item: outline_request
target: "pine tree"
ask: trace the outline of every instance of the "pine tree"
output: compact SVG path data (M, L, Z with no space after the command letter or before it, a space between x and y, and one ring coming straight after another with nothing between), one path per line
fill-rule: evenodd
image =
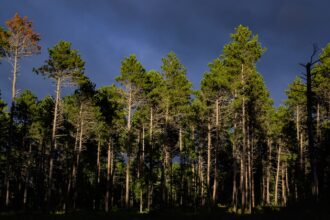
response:
M131 173L130 175L131 170L130 165L131 167L131 157L132 149L133 141L132 143L133 138L132 129L132 117L135 110L139 104L141 100L143 77L145 70L141 64L137 59L135 55L131 55L131 56L127 58L122 61L121 70L121 75L115 79L123 86L126 103L127 117L126 115L127 123L126 131L127 133L126 147L127 161L126 168L125 199L125 203L126 207L130 207L130 191Z
M126 113L124 110L126 102L125 98L122 95L123 91L114 85L103 87L97 90L95 97L97 105L100 109L101 114L99 117L99 121L97 130L103 132L97 134L102 134L102 136L98 136L97 163L97 167L98 187L100 186L101 165L101 142L105 143L107 146L107 152L106 159L107 157L106 172L106 185L104 207L105 212L110 212L112 198L115 196L113 192L114 184L114 180L116 160L115 155L121 153L120 142L121 136L126 127L125 120ZM99 197L97 194L97 201ZM98 195L99 193L98 189L97 191Z
M207 109L206 116L208 118L207 127L207 169L207 178L208 194L211 194L211 162L213 159L214 163L213 169L214 171L212 198L212 203L215 204L217 199L218 189L219 155L220 145L225 143L225 140L221 140L221 135L223 134L222 125L224 122L224 113L222 112L225 108L230 98L230 84L229 86L230 77L227 73L226 69L223 64L221 59L217 57L210 65L209 63L210 72L204 74L204 77L201 82L201 94ZM215 143L211 143L213 139Z
M186 78L186 70L177 57L172 51L166 57L162 59L162 74L164 78L165 89L162 93L162 106L164 117L165 115L164 122L163 162L162 182L163 194L163 202L168 205L173 205L173 194L172 161L178 149L180 158L181 160L183 155L180 155L184 147L183 138L184 130L184 126L189 108L192 83Z
M233 88L232 88L234 100L233 108L234 112L237 112L234 117L235 136L233 145L237 147L239 155L237 155L238 163L240 166L240 182L239 186L240 190L241 198L240 202L242 211L244 212L247 204L248 206L248 211L251 212L253 201L254 192L253 191L253 175L251 172L253 168L250 162L253 160L252 150L250 144L251 140L249 126L247 122L249 116L247 110L249 99L248 90L249 92L249 85L248 83L251 76L256 70L256 63L261 56L265 51L265 50L258 41L258 36L253 34L247 27L240 25L235 29L235 33L231 35L232 41L224 47L222 58L223 62L227 69L229 75L231 75L233 80L232 82Z
M54 160L54 155L58 149L57 136L57 132L59 124L59 119L61 112L61 87L64 85L72 85L79 83L79 80L81 80L84 69L84 62L79 55L77 50L71 49L71 43L63 41L61 41L52 48L48 50L49 54L49 59L45 61L45 64L37 69L33 70L38 74L41 74L55 81L56 85L56 94L54 110L54 114L52 126L51 147L49 163L49 168L47 192L47 199L49 203L51 197L53 172Z

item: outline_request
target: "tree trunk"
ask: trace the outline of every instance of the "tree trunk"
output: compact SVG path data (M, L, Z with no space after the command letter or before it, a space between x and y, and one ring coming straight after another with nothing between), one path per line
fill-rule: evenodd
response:
M304 141L303 132L301 132L300 135L300 145L299 143L300 147L300 167L303 175L304 174L306 173L305 168L305 161L304 150L305 152L304 145Z
M183 199L184 183L184 173L183 175L184 169L184 160L183 156L184 156L182 151L183 151L182 133L182 129L180 125L179 132L179 148L180 164L180 191L179 193L180 197L180 201L179 203L181 207L183 204Z
M127 158L126 170L126 174L125 191L125 202L126 208L129 208L130 206L129 194L130 190L129 187L130 189L130 155L128 155Z
M200 191L201 205L203 206L205 205L205 201L204 196L205 198L204 191L204 178L203 163L203 159L202 154L203 153L199 152L198 161L198 173L200 185Z
M274 198L274 203L276 207L278 204L278 193L279 179L280 169L280 165L281 149L281 145L279 145L278 148L277 164L276 175L275 183Z
M126 208L129 208L130 206L129 196L130 192L130 151L131 145L130 147L131 141L131 119L132 101L132 94L131 87L129 91L128 107L127 126L128 135L127 148L127 157L126 172L125 191L125 204Z
M219 99L217 99L215 103L215 107L216 125L216 140L217 142L215 147L214 150L215 159L214 164L214 179L213 188L212 201L213 205L215 205L217 201L218 185L218 150L220 142L220 114Z
M255 187L254 180L253 166L254 158L253 156L254 152L254 140L252 137L251 153L250 168L251 184L251 206L253 210L255 207L255 190L254 185Z
M237 158L236 147L237 149L236 143L236 139L234 136L233 141L233 150L232 154L233 160L233 189L232 194L233 212L236 213L237 211L237 198L238 194L237 189L237 180L236 182L237 174ZM237 128L237 121L236 123L237 118L237 114L235 111L234 116L234 132ZM234 96L236 97L236 90Z
M313 120L313 99L312 84L311 67L312 63L307 63L306 68L307 89L306 91L307 105L307 128L308 134L307 132L308 137L308 141L310 156L311 169L312 177L312 193L316 200L317 198L318 200L318 182L317 169L317 165L316 150L314 144L314 136L313 129L314 131Z
M242 175L241 173L242 181L242 189L241 187L242 193L242 212L246 211L245 210L246 200L247 181L246 168L246 164L245 160L246 156L246 126L245 119L246 121L245 106L245 97L243 93L242 102L242 132L243 140L242 147L243 149L241 157L241 169ZM245 82L244 75L244 66L242 63L241 68L241 77L242 89L244 93Z
M285 182L287 195L290 196L290 189L289 185L288 172L288 166L286 162L285 171Z
M71 174L70 174L68 179L67 196L67 204L65 205L65 209L69 208L69 205L71 197L71 193L73 186L75 180L74 179L76 171L76 165L75 160L74 160L77 154L77 151L79 139L79 135L80 125L79 125L76 130L75 140L74 149L74 158L72 164Z
M96 179L97 180L95 188L96 194L95 200L97 210L98 209L99 209L100 202L99 199L99 195L100 189L99 191L100 186L100 182L101 168L100 155L101 157L101 138L102 137L98 136L97 149L97 156L96 160L97 164Z
M207 151L207 188L209 192L210 186L210 177L211 161L211 123L209 120L208 125L208 131L207 138L208 136Z
M105 212L109 212L110 208L109 202L110 204L110 183L111 167L111 144L109 139L107 154L107 169L106 188L105 205Z
M285 174L285 166L286 165L282 164L281 169L281 178L282 194L282 205L285 206L286 206L287 201L286 192Z
M297 141L299 144L300 136L300 114L299 107L297 104L296 109L296 135Z
M248 213L251 213L252 209L252 174L251 162L252 164L251 157L252 151L251 149L250 130L248 126L247 139L247 159L247 185L248 191L247 189L248 195Z
M5 187L6 191L5 200L5 206L8 207L10 202L10 181L11 163L10 165L11 157L11 152L13 141L13 135L14 111L16 95L16 84L18 68L18 50L16 49L14 53L13 73L12 86L12 92L10 114L9 136L9 144L7 150L6 174L5 177Z
M150 163L149 170L148 187L148 194L147 207L149 211L150 211L152 203L153 193L153 177L152 179L153 173L153 107L151 107L150 110L150 116L149 133L149 141L150 149L149 154L150 158L149 165Z
M266 204L269 205L270 205L270 184L271 172L272 162L271 164L272 158L272 144L270 139L268 138L267 142L268 148L268 156L267 169L266 186Z
M16 83L17 79L18 65L18 49L15 49L14 56L13 71L12 88L12 103L16 102L15 101L16 95Z
M145 148L145 131L144 126L143 124L142 131L142 154L140 164L140 173L139 171L140 179L144 178L143 177L143 170L144 162L145 154L144 156ZM140 191L140 213L144 212L143 211L143 189L142 182L141 180Z
M81 104L80 109L79 116L80 114L80 126L79 141L78 150L76 156L76 167L75 172L73 176L73 187L72 187L74 192L73 201L73 209L77 208L76 207L77 191L77 175L79 167L80 155L82 151L82 144L84 131L84 127L83 110L83 104Z
M28 159L25 175L24 194L23 192L23 209L26 209L27 202L27 198L28 188L30 177L30 173L31 157L32 147L30 143L29 148L28 155Z
M317 113L316 120L317 118L316 125L316 135L317 143L319 144L321 136L320 121L320 104L321 103L317 102Z
M243 213L245 210L245 192L244 185L245 187L244 180L244 175L245 175L242 154L241 152L240 158L241 156L240 161L240 184L241 200L241 208Z
M50 152L49 167L48 182L47 187L47 191L46 202L47 200L49 204L50 203L52 190L53 184L52 185L53 179L53 173L54 159L54 154L57 149L57 145L56 136L57 126L58 120L60 96L61 82L61 78L57 78L56 85L56 96L54 110L53 125L52 129L51 146Z

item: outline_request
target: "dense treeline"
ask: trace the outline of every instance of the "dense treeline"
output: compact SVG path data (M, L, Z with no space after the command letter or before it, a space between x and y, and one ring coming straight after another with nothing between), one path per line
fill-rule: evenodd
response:
M73 49L69 42L61 41L48 51L49 55L44 64L37 64L33 72L53 80L56 88L54 96L46 96L41 100L29 90L16 94L16 80L21 58L40 53L39 34L33 30L32 23L16 14L0 31L0 57L12 65L12 100L8 105L0 98L0 176L1 210L63 210L67 211L80 209L110 211L120 208L133 208L142 212L158 209L175 207L196 209L224 204L233 211L250 213L256 208L262 206L284 206L288 204L309 200L319 201L329 196L330 185L330 114L330 44L323 49L317 59L315 54L305 66L310 75L306 83L303 77L297 77L287 90L287 100L279 108L275 108L256 64L266 50L255 35L245 26L238 26L223 49L222 54L209 64L209 70L204 74L199 91L193 91L191 82L187 78L187 70L173 51L164 57L159 71L145 69L134 54L124 58L115 84L98 88L85 74L85 64L78 51ZM66 86L76 88L73 94L61 97L61 89Z

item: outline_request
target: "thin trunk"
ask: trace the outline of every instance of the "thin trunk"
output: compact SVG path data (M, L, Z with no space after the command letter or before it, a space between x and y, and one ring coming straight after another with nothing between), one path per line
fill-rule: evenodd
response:
M305 164L304 160L305 162L304 157L304 141L303 132L301 132L300 135L300 167L303 174L305 174L305 166L304 162Z
M214 149L215 160L214 165L214 177L213 190L212 199L213 205L216 204L218 189L218 150L220 142L220 136L219 138L220 132L220 114L219 99L216 99L215 106L216 125L216 145Z
M215 156L215 160L214 175L213 191L212 198L212 202L214 206L216 203L217 196L218 180L218 167L217 156Z
M316 200L317 198L318 200L318 191L319 193L318 185L317 166L317 162L315 145L314 141L313 110L313 102L312 81L311 68L312 64L311 63L307 63L306 68L307 90L306 89L307 107L307 126L308 144L310 155L310 159L312 178L312 193Z
M179 131L179 149L182 154L183 147L182 136L182 129L180 126Z
M97 156L96 161L97 165L96 176L95 193L95 199L94 201L95 205L94 209L98 209L97 210L101 207L99 207L100 203L99 198L100 179L101 169L100 159L101 151L101 139L100 135L98 135L97 142Z
M250 173L251 179L251 204L252 202L251 206L253 210L255 207L255 193L254 182L253 165L253 158L254 146L254 142L252 137L251 153L251 157L250 170L251 175Z
M131 119L132 101L132 91L130 87L129 92L128 107L127 126L128 133L127 150L127 159L126 172L125 191L125 205L128 209L130 205L129 197L130 191L130 148L131 148L130 144L131 134L130 135L131 129Z
M72 186L74 183L74 178L76 174L76 164L74 160L73 160L72 164L72 168L71 173L69 176L68 180L67 195L67 203L65 208L69 208L69 201L71 197L71 194L70 196L73 186ZM77 153L78 144L79 140L79 134L80 126L78 126L76 130L75 140L74 149L74 157L76 157Z
M130 157L128 154L127 159L126 170L126 174L125 191L125 202L126 208L129 208L130 206L129 195L130 189L129 191L130 183Z
M248 126L247 148L248 153L247 169L247 183L248 191L247 189L248 195L248 212L251 213L252 209L252 178L251 157L252 152L251 148L250 133L249 128Z
M246 121L245 106L245 97L243 93L242 102L242 132L243 140L242 147L243 149L241 157L242 157L242 163L241 161L242 171L242 182L243 180L242 186L243 184L242 191L242 212L246 211L245 210L246 196L247 185L246 170L246 164L245 160L246 154L246 126L245 119ZM241 78L242 88L244 92L245 83L244 74L244 66L242 63L241 68ZM245 181L245 185L244 183Z
M147 207L149 211L151 209L153 194L153 177L152 179L153 173L153 107L151 107L150 110L150 116L149 133L149 140L150 150L149 154L150 158L149 174L148 183L148 194Z
M10 183L9 176L6 176L5 184L6 188L5 203L6 207L10 206L9 205L10 199Z
M82 144L84 131L84 127L83 110L83 104L81 104L80 109L80 114L79 112L80 118L80 125L79 142L78 149L76 157L76 172L74 173L73 180L73 189L74 193L73 202L73 206L74 210L76 206L77 192L77 174L78 172L80 159L80 155L82 151Z
M243 213L245 210L245 195L244 184L245 186L244 181L244 173L245 175L243 164L243 158L241 157L243 157L241 154L240 163L240 184L241 200L241 208Z
M268 148L268 154L267 169L266 186L266 204L269 205L270 205L270 182L271 174L272 158L272 144L270 139L268 138L267 142Z
M101 166L100 160L101 150L101 143L100 136L98 140L97 153L97 184L101 183L100 182L100 178Z
M54 157L53 153L57 150L57 146L56 135L58 119L59 109L60 96L61 82L61 78L57 78L56 85L56 96L54 109L53 124L52 130L51 145L50 153L49 166L49 171L47 185L47 194L46 199L48 202L49 203L51 199L51 196L53 184L52 185L53 179L53 169Z
M142 156L140 164L140 179L142 175L143 177L143 170L144 160L145 154L144 156L145 148L145 131L144 126L143 124L142 133ZM144 212L143 211L143 191L142 182L141 180L140 191L140 213Z
M303 171L303 154L302 141L303 141L301 137L302 137L302 132L300 132L300 112L298 104L296 107L296 133L297 143L299 143L300 149L299 162L300 166L300 170Z
M110 183L111 167L111 145L110 140L108 144L107 157L107 166L106 187L105 205L105 212L109 212L110 208L110 204L109 206L110 200Z
M182 129L180 126L179 131L179 149L180 153L179 151L180 161L180 206L184 205L183 204L183 199L184 183L184 178L183 171L184 167L183 160L183 151L182 153L183 149L182 136Z
M30 178L30 173L31 157L32 155L31 154L32 148L31 143L29 146L28 159L26 170L25 176L25 180L23 198L23 209L25 209L27 204L27 197L28 189L28 185Z
M262 184L261 182L262 186L262 200L261 204L264 206L265 205L266 197L266 173L265 169L263 169ZM265 161L262 162L262 163L264 167Z
M10 112L10 116L9 135L9 145L7 149L7 159L6 166L5 185L6 190L5 201L5 206L8 207L10 202L10 181L11 163L10 165L11 157L11 152L13 140L13 129L14 117L14 110L16 95L16 84L18 68L18 50L16 49L14 53L13 73L12 86L12 96Z
M232 154L233 160L233 189L232 194L233 210L235 214L237 211L237 198L238 194L237 189L237 180L236 182L237 174L237 162L236 143L236 139L234 136L233 141L233 150ZM237 118L237 114L235 111L234 118L234 132L237 128L237 121L236 123ZM236 97L236 90L234 96Z
M199 155L200 154L198 158L198 173L200 184L200 189L201 205L203 206L205 205L204 192L204 186L205 188L204 183L205 185L204 180L203 163L203 159L200 151Z
M280 165L281 149L281 145L279 145L278 150L277 163L276 176L275 183L274 198L274 203L276 207L278 204L278 193L279 179L280 169Z
M300 114L299 107L297 104L296 109L296 135L297 141L299 144L300 134Z
M290 195L289 180L288 177L288 167L286 163L285 170L285 183L286 185L287 195L291 196Z
M209 191L210 185L210 176L211 160L211 124L212 123L208 122L208 131L207 138L208 136L207 151L207 187Z
M317 143L319 144L321 136L320 121L320 104L321 103L317 102L317 113L316 120L317 118L316 125L316 133Z
M16 102L15 101L16 95L16 83L17 79L18 65L18 49L15 49L14 55L13 72L12 89L12 103Z
M285 175L285 166L286 165L282 164L281 171L281 181L282 191L281 189L282 193L282 205L285 206L287 202L286 191Z

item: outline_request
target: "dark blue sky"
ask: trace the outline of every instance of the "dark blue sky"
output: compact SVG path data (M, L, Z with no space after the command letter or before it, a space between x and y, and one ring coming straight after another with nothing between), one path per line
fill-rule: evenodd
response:
M247 25L256 34L267 51L258 64L258 70L263 76L272 98L278 106L285 98L285 90L290 82L304 70L298 64L307 61L312 51L312 44L317 43L319 47L323 47L330 41L329 14L330 1L311 0L183 0L44 0L0 0L0 25L4 26L6 20L12 17L16 12L29 17L34 23L35 30L41 34L42 54L24 59L21 64L21 69L17 87L21 90L30 89L41 97L53 93L54 87L50 81L32 73L32 68L40 66L47 57L47 50L60 40L66 40L72 42L74 48L79 50L86 63L86 74L96 83L97 87L114 83L114 78L119 74L120 62L124 57L134 53L147 69L160 69L161 60L169 51L174 51L187 68L189 78L197 89L209 62L220 55L223 47L230 40L229 36L239 24ZM11 88L10 75L10 67L8 63L3 62L0 66L0 88L4 99L9 100Z

